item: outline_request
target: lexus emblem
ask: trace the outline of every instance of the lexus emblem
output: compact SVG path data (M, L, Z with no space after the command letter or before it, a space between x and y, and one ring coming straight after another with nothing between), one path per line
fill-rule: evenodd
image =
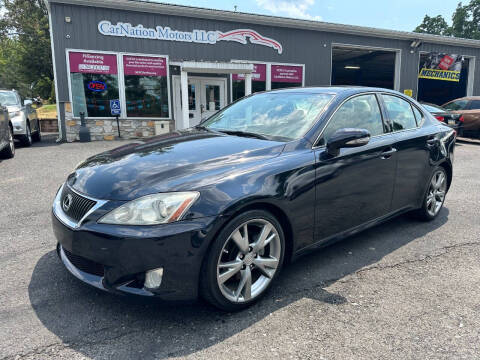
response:
M71 194L67 194L63 200L62 205L63 210L66 212L70 209L72 202L73 199Z

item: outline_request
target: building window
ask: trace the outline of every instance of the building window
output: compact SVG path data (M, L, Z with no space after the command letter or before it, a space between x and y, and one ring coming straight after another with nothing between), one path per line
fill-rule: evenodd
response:
M301 87L303 84L303 66L281 65L271 65L271 90L292 87Z
M125 86L126 108L127 117L169 118L168 90L167 65L167 59L162 57L123 55L123 69Z
M119 99L118 79L117 56L112 54L77 52L69 52L70 75L73 109L75 117L79 117L82 112L88 117L111 117L110 101Z
M254 64L254 69L252 73L252 93L263 91L267 90L266 84L267 64ZM234 101L241 98L245 96L245 74L232 74L232 97Z

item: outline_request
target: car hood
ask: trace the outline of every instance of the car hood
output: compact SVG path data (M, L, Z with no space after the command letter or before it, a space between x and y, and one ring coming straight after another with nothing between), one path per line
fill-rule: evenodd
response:
M22 108L16 105L11 105L13 106L6 106L6 109L7 107L9 113L18 111L22 110L20 109Z
M68 183L75 190L92 198L111 200L130 200L146 195L160 192L194 190L218 181L240 169L244 169L258 163L263 162L281 153L285 143L244 137L232 136L200 130L186 130L131 143L89 158L78 166L74 173L69 176Z

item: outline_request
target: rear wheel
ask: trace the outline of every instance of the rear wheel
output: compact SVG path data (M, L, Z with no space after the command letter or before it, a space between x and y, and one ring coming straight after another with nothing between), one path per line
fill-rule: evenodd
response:
M41 140L41 136L40 123L38 119L37 122L37 130L32 136L33 141L40 142Z
M26 128L26 134L24 135L22 135L21 141L24 146L29 147L32 145L33 141L31 133L30 125L31 124L27 123Z
M13 131L11 127L9 125L8 130L8 145L1 151L0 152L0 157L5 158L13 158L15 154L15 146L14 142Z
M283 262L285 245L284 235L280 224L270 213L260 210L252 210L235 217L220 233L212 245L203 267L201 282L201 291L204 298L215 306L223 310L230 311L240 310L259 300L266 292L280 271Z
M429 221L435 219L438 215L443 206L447 190L447 175L445 169L442 167L437 167L433 172L429 182L428 189L424 197L423 202L422 208L416 211L415 215L422 220Z

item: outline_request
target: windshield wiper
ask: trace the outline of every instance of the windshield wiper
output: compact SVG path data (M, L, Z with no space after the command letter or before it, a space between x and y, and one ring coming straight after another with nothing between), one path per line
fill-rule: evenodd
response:
M268 136L251 132L242 131L238 130L215 129L215 130L226 134L240 136L255 138L265 140L273 140Z

